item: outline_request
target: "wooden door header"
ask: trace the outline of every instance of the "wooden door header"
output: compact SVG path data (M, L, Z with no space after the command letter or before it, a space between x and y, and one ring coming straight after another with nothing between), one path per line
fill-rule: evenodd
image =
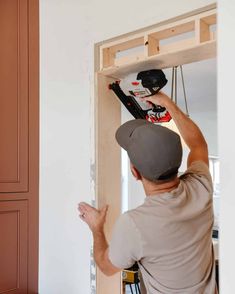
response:
M216 26L217 22L216 11L216 7L211 9L173 21L170 21L162 25L157 25L153 28L131 33L127 35L118 37L113 40L104 42L98 46L99 61L98 72L106 76L110 76L116 78L121 78L129 73L143 70L147 67L152 67L161 69L211 58L216 57Z

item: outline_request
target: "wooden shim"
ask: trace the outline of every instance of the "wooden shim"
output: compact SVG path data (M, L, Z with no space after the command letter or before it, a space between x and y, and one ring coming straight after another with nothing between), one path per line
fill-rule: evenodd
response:
M115 80L96 73L96 97L95 101L96 117L96 144L95 148L96 152L95 160L96 164L96 205L99 209L108 203L109 208L105 225L105 233L108 240L110 239L113 226L121 211L121 149L115 139L115 135L116 129L121 125L121 104L110 89L108 87L109 83L111 83ZM97 286L97 294L121 294L121 274L118 273L111 277L107 277L97 268L96 276Z

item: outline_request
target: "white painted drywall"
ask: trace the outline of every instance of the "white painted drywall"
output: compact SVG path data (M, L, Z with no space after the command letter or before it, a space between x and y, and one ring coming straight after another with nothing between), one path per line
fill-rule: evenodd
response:
M40 231L39 290L40 294L65 294L90 293L90 267L89 260L91 237L87 229L78 218L77 209L77 202L84 200L90 203L91 199L90 190L90 119L90 89L87 61L90 54L92 59L92 52L86 42L84 31L86 28L79 1L41 0L40 5L40 51L41 59L40 63L41 89L40 97L41 105L41 113L40 186Z
M235 1L231 0L219 0L219 25L218 70L218 119L219 141L219 153L221 160L221 185L220 232L220 244L219 248L220 252L220 274L221 294L228 294L235 293L234 273L235 253L234 222L235 224L235 206L234 185L235 173L234 169L235 165L235 158L234 154L235 150L234 129L234 111L235 107L234 98L234 84L235 44L235 40L233 37L233 33L235 26Z
M39 285L40 294L90 294L90 250L92 239L87 227L79 220L76 210L76 204L80 201L84 200L90 203L93 196L93 192L90 175L92 171L90 164L94 157L93 100L93 55L94 43L165 20L215 2L210 0L180 0L176 1L168 0L148 0L144 1L124 0L115 1L101 0L40 0L40 85L40 110L41 114L40 131L40 239L39 256L40 260L39 271L40 276Z

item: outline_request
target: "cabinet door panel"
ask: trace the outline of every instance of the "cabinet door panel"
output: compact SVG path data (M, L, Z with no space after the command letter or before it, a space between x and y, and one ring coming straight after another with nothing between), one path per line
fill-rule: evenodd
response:
M27 293L27 225L27 201L0 201L0 234L1 238L0 243L0 293L13 293L11 294Z
M27 0L1 0L0 3L0 93L0 192L22 192L27 191L28 187L28 7Z

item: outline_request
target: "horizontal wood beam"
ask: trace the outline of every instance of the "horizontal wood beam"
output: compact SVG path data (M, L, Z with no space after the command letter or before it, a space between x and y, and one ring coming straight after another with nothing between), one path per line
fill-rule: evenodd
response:
M119 79L124 77L128 74L132 72L137 72L151 68L156 68L161 69L168 68L179 65L186 64L216 57L216 40L212 40L204 43L185 48L177 48L177 50L156 55L146 58L143 56L139 56L139 60L135 59L129 59L126 57L124 65L122 61L120 66L115 66L99 71L103 75L108 76Z
M185 54L188 54L188 50L193 50L193 48L203 43L207 46L211 47L209 41L215 41L214 38L215 32L212 33L211 26L216 24L216 9L212 9L207 11L159 26L154 29L143 31L140 33L131 33L127 36L118 38L110 42L105 42L99 47L100 55L100 61L99 72L102 73L113 72L116 70L120 71L119 68L124 69L134 62L139 63L143 61L149 62L158 60L158 55L164 58L166 53L176 53L180 50L183 56L183 50L186 50ZM162 41L167 40L168 45L162 45ZM203 45L202 55L202 59L204 59L203 55L205 47ZM161 63L165 64L164 59ZM201 53L199 51L199 59ZM156 57L156 60L151 58ZM119 53L119 52L121 52L121 58ZM129 50L135 48L135 50ZM196 60L192 60L193 63Z

